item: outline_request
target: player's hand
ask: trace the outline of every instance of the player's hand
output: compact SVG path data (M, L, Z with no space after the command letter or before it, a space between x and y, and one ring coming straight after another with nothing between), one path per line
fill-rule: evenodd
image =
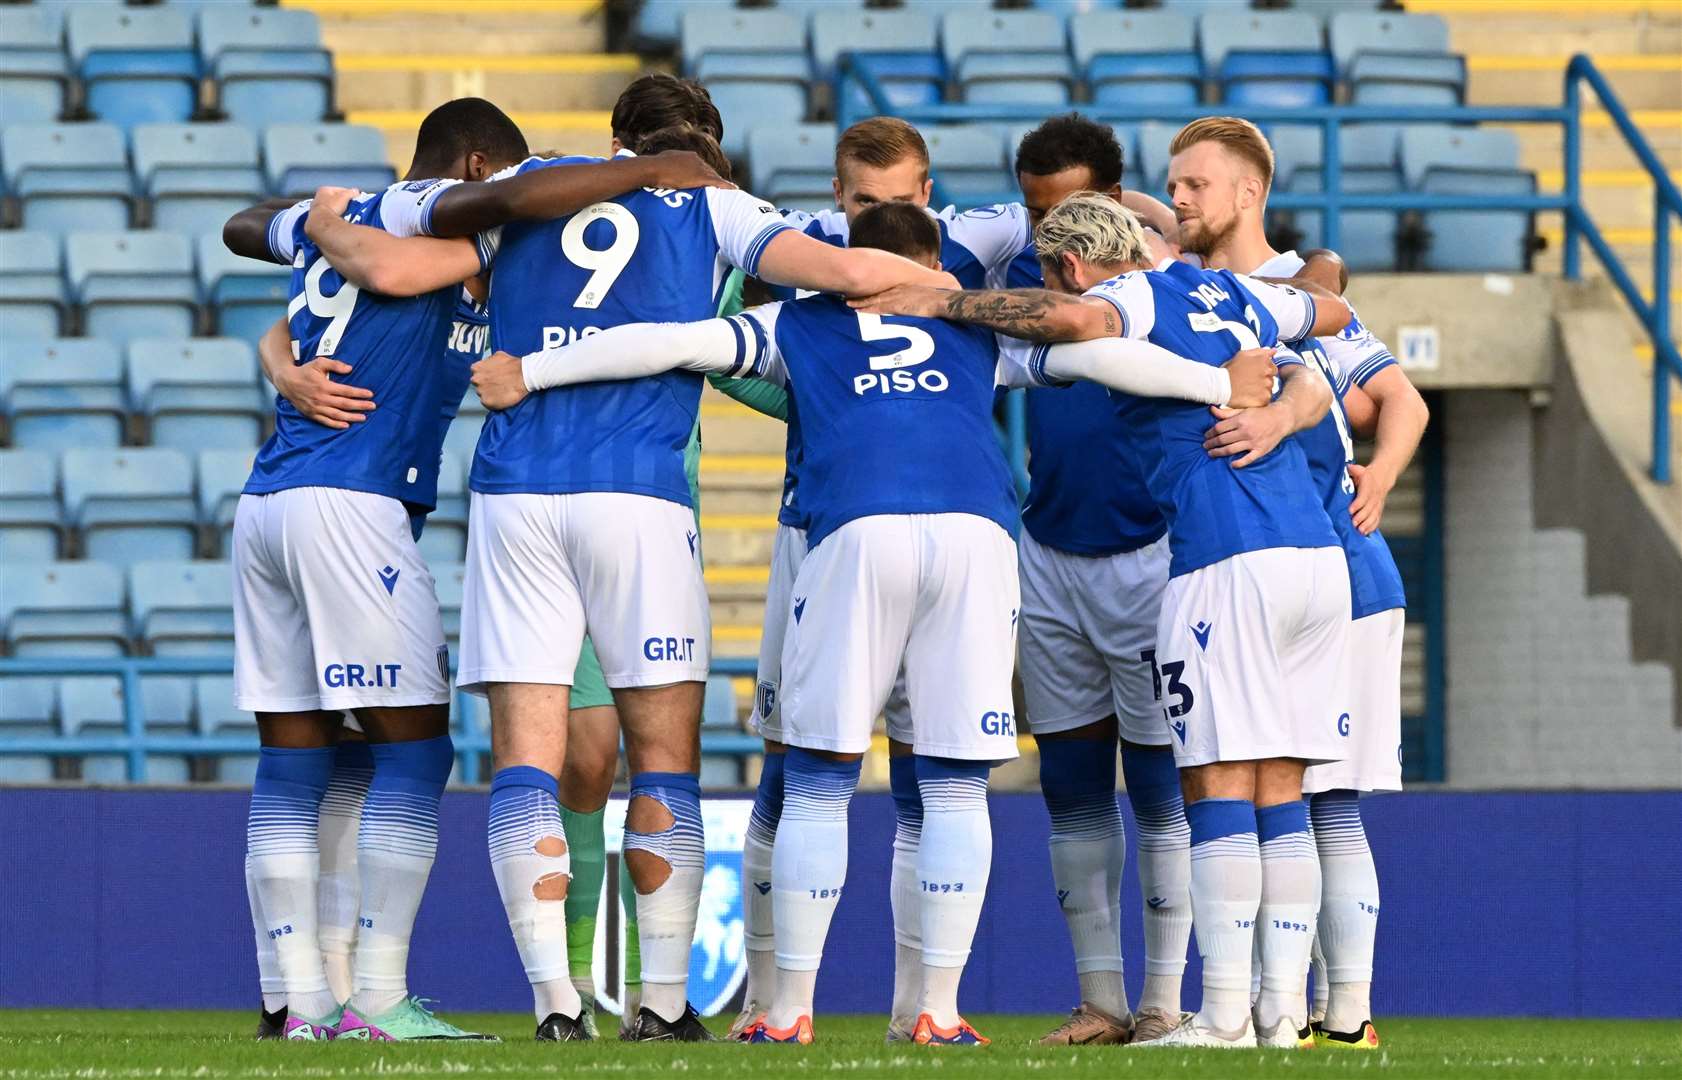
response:
M1275 349L1271 347L1242 350L1230 358L1223 366L1228 372L1232 388L1227 407L1233 409L1258 408L1271 403L1277 368L1273 360Z
M519 404L529 393L524 380L521 357L499 351L473 365L471 371L471 382L487 410L501 410Z
M351 424L364 422L376 406L371 389L333 381L331 375L344 375L352 372L352 366L344 361L329 357L318 357L305 364L288 366L277 373L276 390L307 419L327 427L339 430L347 429Z
M1237 457L1232 463L1235 468L1242 468L1271 452L1291 432L1291 419L1285 409L1270 407L1237 410L1218 407L1210 408L1218 422L1206 433L1204 446L1212 458Z
M650 186L662 189L677 190L701 187L711 187L731 189L737 186L723 178L699 156L691 151L673 149L646 158L650 165L654 181Z
M348 208L350 201L359 193L357 189L331 186L323 186L318 188L311 201L311 211L320 210L334 217L342 217Z
M949 290L915 285L900 285L869 296L849 300L850 306L858 310L880 314L926 317L939 317L945 311Z
M1347 466L1349 474L1356 486L1356 493L1350 508L1351 517L1358 531L1364 535L1370 535L1379 528L1387 497L1396 482L1396 478L1388 469L1371 465L1365 466L1351 463Z

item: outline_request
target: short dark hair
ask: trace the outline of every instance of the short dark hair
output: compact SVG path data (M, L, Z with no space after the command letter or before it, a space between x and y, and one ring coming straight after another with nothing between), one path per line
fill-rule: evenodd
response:
M495 104L481 98L460 98L445 103L432 110L423 120L417 132L415 159L418 171L426 175L434 175L473 152L480 152L491 162L499 165L524 160L529 154L526 139L517 124Z
M1072 112L1045 121L1022 138L1015 157L1015 171L1019 174L1046 176L1083 165L1090 170L1092 189L1105 190L1120 185L1124 167L1123 150L1112 128Z
M653 155L669 150L687 150L696 154L726 180L732 179L731 163L713 136L691 125L683 124L660 129L644 137L635 145L629 148L639 155Z
M643 75L631 82L617 99L611 114L612 135L625 147L634 147L642 139L661 129L686 124L693 126L721 141L723 137L722 119L706 88L695 80L676 77L668 73L656 72Z
M920 261L930 256L938 256L941 249L941 235L938 225L926 209L906 202L885 202L872 205L859 214L850 224L849 246L882 250Z

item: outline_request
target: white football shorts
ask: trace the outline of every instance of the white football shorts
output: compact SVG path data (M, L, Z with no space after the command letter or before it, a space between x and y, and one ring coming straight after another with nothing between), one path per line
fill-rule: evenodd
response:
M1076 730L1115 713L1123 740L1140 745L1166 746L1172 738L1164 718L1153 662L1162 597L1167 583L1170 558L1167 537L1134 551L1099 557L1072 554L1042 545L1024 531L1019 543L1022 612L1019 657L1028 727L1036 735Z
M1311 764L1342 760L1348 750L1338 728L1349 708L1346 650L1351 602L1346 560L1338 547L1276 548L1244 553L1171 579L1165 590L1157 637L1157 658L1163 701L1177 764L1182 768L1215 762L1285 758L1303 759Z
M235 705L255 713L435 705L449 701L448 653L432 576L413 539L407 511L399 500L383 495L325 487L300 487L263 495L242 495L235 516L232 545L235 634Z
M847 753L868 751L875 719L887 704L903 662L911 726L908 740L917 754L968 760L1003 760L1017 757L1011 683L1019 599L1014 541L995 522L968 514L867 516L849 522L824 539L804 560L792 590L782 661L782 726L789 745Z
M691 510L675 502L644 495L613 492L553 494L472 494L461 625L460 687L481 695L488 683L514 682L571 685L587 627L609 689L648 687L706 679L710 660L710 613L702 569L698 526Z
M1352 790L1362 792L1395 791L1402 790L1400 677L1406 612L1398 607L1354 620L1350 625L1347 653L1349 700L1348 717L1338 728L1348 755L1342 761L1309 767L1304 778L1305 795L1334 790Z

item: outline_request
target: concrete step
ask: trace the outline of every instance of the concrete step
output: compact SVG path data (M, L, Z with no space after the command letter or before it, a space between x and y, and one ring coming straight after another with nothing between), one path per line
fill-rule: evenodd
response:
M703 491L724 488L742 491L755 490L781 492L785 461L782 452L774 454L730 454L706 452L700 456L700 478Z
M1582 166L1585 170L1627 170L1639 167L1639 163L1619 131L1603 123L1604 112L1587 115L1581 144ZM1521 167L1538 171L1559 170L1563 159L1564 138L1562 126L1549 124L1510 125L1519 138ZM1646 140L1665 168L1673 170L1682 169L1682 112L1645 110L1636 117Z
M1467 101L1477 105L1556 105L1563 100L1563 75L1569 60L1569 54L1546 56L1475 55L1467 57L1468 73ZM1682 55L1596 55L1596 63L1611 83L1620 102L1628 109L1675 109L1682 106Z
M774 521L771 526L736 527L715 525L709 522L709 515L704 514L702 519L703 547L705 564L715 566L761 566L769 563L774 535Z
M704 572L709 595L714 601L752 601L763 602L769 578L769 567L764 565L745 565L733 566L709 565Z
M1597 55L1642 52L1682 52L1682 14L1671 0L1411 0L1405 5L1410 13L1440 13L1449 23L1452 49L1469 54L1550 55L1581 51Z
M642 68L635 56L616 54L576 54L485 57L470 53L396 54L341 52L335 56L338 104L342 110L426 110L454 97L486 97L508 112L610 110L621 91Z
M450 0L285 0L284 6L315 11L321 19L324 42L333 51L404 53L464 51L493 56L541 53L600 52L606 45L605 9L601 0Z
M787 427L783 422L751 411L739 406L720 406L716 412L704 405L701 419L703 447L709 452L736 454L752 454L783 455L787 440Z
M536 153L606 155L610 149L611 132L608 111L587 110L575 112L516 112L509 114L525 134L528 146ZM360 110L347 113L347 122L380 128L385 138L388 156L400 175L406 170L413 156L416 131L427 110Z
M1601 228L1637 228L1651 225L1653 221L1653 183L1648 173L1640 169L1621 170L1585 170L1582 179L1584 201L1591 217ZM1539 190L1545 193L1558 193L1563 190L1563 175L1560 169L1547 169L1538 173ZM1682 169L1671 172L1672 182L1682 183Z
M780 488L772 489L761 487L739 487L725 486L708 479L704 473L701 488L703 509L708 513L731 514L776 515L780 506Z

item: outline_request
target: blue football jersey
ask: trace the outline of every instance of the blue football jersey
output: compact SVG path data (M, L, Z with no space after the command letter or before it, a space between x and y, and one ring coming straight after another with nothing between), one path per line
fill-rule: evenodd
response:
M1134 462L1124 451L1126 435L1107 388L1085 379L1060 388L1032 387L1025 390L1028 450L1029 492L1022 514L1023 527L1039 544L1067 553L1097 557L1137 550L1162 538L1168 527ZM1025 247L1006 271L1006 288L1044 288L1044 280L1038 259L1031 244Z
M340 357L353 367L342 381L371 390L378 406L361 422L340 431L309 421L284 399L276 397L276 430L259 451L244 492L262 494L304 486L322 486L369 492L401 499L412 508L425 509L434 506L444 425L437 421L447 408L452 416L463 390L445 346L461 290L457 284L414 298L389 298L363 290L345 281L304 234L307 204L299 204L271 220L269 242L275 260L293 264L287 319L299 363L322 356ZM433 181L396 184L383 192L358 196L346 211L346 220L407 236L406 227L387 228L386 209L402 205Z
M1400 573L1381 533L1364 535L1356 528L1349 512L1355 489L1346 467L1354 460L1353 447L1339 392L1335 394L1329 414L1317 425L1294 436L1304 449L1309 469L1348 563L1352 598L1352 618L1359 619L1382 611L1405 607L1405 595ZM1333 383L1338 382L1335 368L1316 338L1297 347L1304 359Z
M1015 491L991 415L998 349L991 331L933 319L892 317L856 312L838 297L816 296L764 306L733 318L743 355L753 354L754 373L786 381L801 424L800 500L812 548L847 521L871 515L962 513L988 518L1013 535L1017 518Z
M605 328L633 322L688 322L713 317L730 266L755 274L760 254L775 235L789 228L771 206L739 190L703 189L675 191L642 189L560 219L509 224L478 237L483 259L492 266L490 347L520 355L571 342ZM548 493L611 491L649 495L691 506L682 457L696 424L702 381L696 373L678 371L648 378L555 388L531 395L514 408L490 414L479 441L468 483L474 491ZM531 158L498 176L598 160L593 158ZM434 193L421 206L422 231L427 231Z
M1169 526L1172 576L1178 576L1248 551L1285 547L1313 548L1337 546L1337 539L1309 471L1303 448L1295 438L1284 440L1272 453L1242 469L1232 467L1231 458L1211 458L1202 443L1214 421L1207 406L1184 401L1111 393L1127 434L1124 444ZM1315 321L1313 298L1294 289L1254 282L1228 271L1201 270L1180 262L1165 262L1156 271L1129 273L1088 290L1115 305L1121 315L1123 337L1142 337L1181 356L1218 366L1240 349L1302 339ZM1281 351L1280 360L1301 363Z

